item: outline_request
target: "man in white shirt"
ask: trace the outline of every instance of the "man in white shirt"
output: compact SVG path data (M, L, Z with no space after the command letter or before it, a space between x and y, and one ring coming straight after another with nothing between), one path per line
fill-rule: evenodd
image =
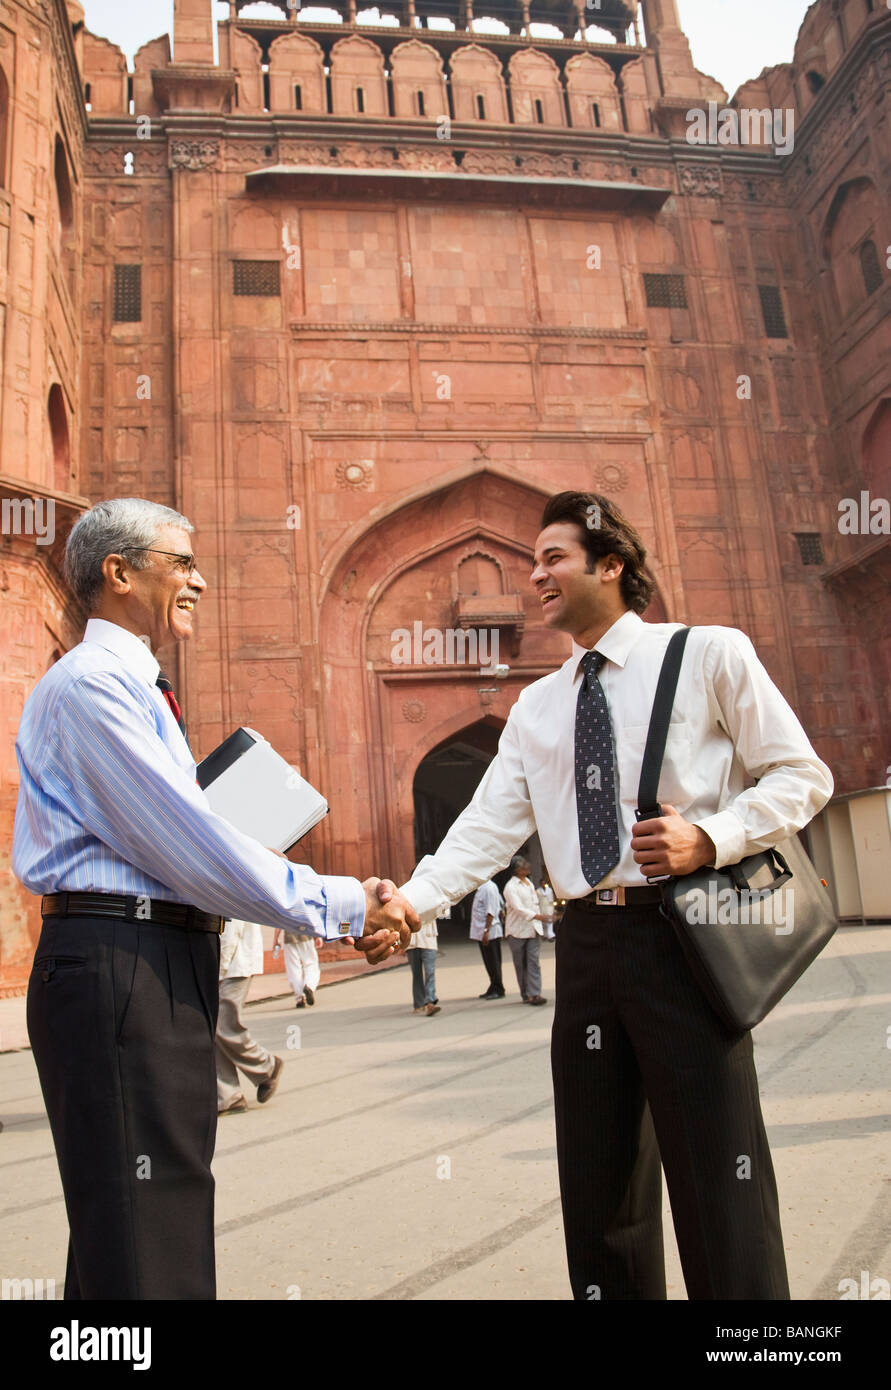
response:
M572 635L572 654L560 669L526 687L510 712L494 761L435 855L424 858L403 891L424 919L489 877L537 830L556 894L568 903L556 941L556 1002L552 1047L559 1172L570 1278L576 1299L665 1299L662 1243L660 1150L689 1297L710 1299L789 1298L775 1181L761 1114L750 1033L730 1033L698 990L648 879L733 863L796 833L824 806L832 791L831 773L817 757L795 715L760 663L748 638L732 628L704 627L690 631L660 781L661 818L636 823L635 808L644 745L662 659L675 624L646 624L641 620L654 588L641 538L613 504L598 494L561 493L545 509L530 576L547 625ZM739 1178L738 1156L748 1156L750 1179Z
M514 876L506 883L504 896L506 908L505 933L511 952L523 1003L539 1007L547 1002L541 994L540 945L543 918L535 886L531 879L529 861L520 855L513 858L510 865Z
M503 932L501 921L501 912L504 906L503 899L495 881L490 880L480 885L476 891L471 908L470 939L478 942L490 983L488 989L478 997L485 1000L501 999L505 996L502 974L501 947Z

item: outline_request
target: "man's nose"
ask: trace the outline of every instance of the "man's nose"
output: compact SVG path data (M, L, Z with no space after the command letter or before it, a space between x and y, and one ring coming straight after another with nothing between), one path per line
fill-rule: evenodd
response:
M196 568L190 576L190 585L196 589L203 593L207 590L207 582Z
M547 579L547 571L543 564L540 563L533 568L530 578L530 581L534 587L543 579Z

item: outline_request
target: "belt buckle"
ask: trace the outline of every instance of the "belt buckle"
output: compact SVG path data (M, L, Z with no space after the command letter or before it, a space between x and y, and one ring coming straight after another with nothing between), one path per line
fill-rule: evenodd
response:
M595 890L595 901L598 906L625 906L625 892L624 887L620 886L615 888L599 890Z

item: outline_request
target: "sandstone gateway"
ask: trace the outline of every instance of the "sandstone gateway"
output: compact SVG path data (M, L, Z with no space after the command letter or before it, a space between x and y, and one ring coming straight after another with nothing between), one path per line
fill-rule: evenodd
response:
M59 574L61 547L78 511L101 496L140 495L174 506L197 521L196 551L211 586L196 641L171 670L200 757L242 722L259 730L325 792L333 810L305 844L317 869L348 874L377 863L404 878L481 772L518 690L564 659L559 636L545 632L526 583L544 495L575 487L613 494L646 536L660 589L650 617L744 628L846 792L885 784L891 759L891 537L839 530L842 498L891 498L891 99L891 11L877 0L819 0L808 9L791 62L761 73L732 97L694 67L674 1L406 0L389 26L360 23L355 0L336 0L323 23L283 0L273 20L234 0L214 42L211 0L175 0L174 31L143 46L130 73L119 49L88 32L77 0L5 0L0 11L0 495L8 518L54 515L54 529L9 525L0 539L0 673L4 738L0 758L0 992L23 993L40 918L7 866L17 782L13 743L23 701L48 665L80 637L82 619ZM503 680L470 665L393 662L393 632L435 629L497 632ZM688 139L694 115L729 108L773 118L730 122L739 140ZM497 34L472 29L477 14L500 20Z

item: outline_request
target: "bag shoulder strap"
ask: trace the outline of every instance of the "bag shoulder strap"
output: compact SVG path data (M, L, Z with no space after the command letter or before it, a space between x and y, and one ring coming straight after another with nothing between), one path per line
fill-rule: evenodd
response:
M672 710L686 643L691 629L687 627L675 632L670 639L664 657L655 694L641 770L638 792L637 809L638 820L661 815L658 799L659 781Z

